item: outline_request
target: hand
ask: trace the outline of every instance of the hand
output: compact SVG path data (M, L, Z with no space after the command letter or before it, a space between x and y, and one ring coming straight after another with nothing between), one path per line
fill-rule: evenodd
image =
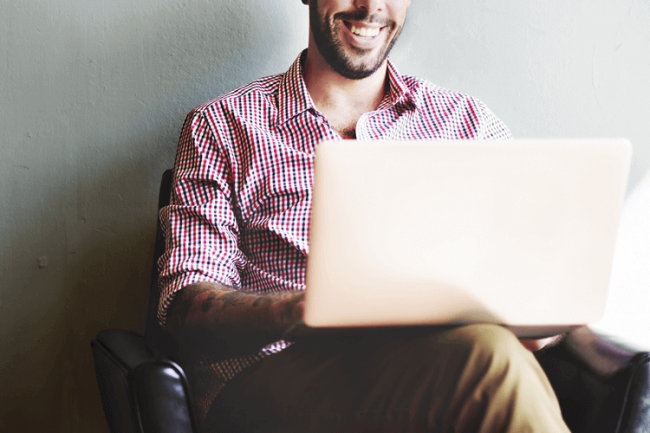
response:
M540 339L520 339L521 344L527 349L532 352L537 351L545 347L550 347L555 345L559 343L563 338L565 334L553 336Z

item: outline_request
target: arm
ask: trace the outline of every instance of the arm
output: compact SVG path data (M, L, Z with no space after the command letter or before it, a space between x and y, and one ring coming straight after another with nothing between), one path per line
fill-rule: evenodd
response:
M248 259L240 249L240 227L242 220L238 215L240 201L236 195L238 168L238 161L228 152L230 142L217 123L209 123L207 115L200 111L190 112L183 127L177 153L170 205L161 210L161 220L166 239L166 251L160 262L161 309L159 313L160 320L178 345L181 353L186 357L197 355L227 357L255 353L268 344L278 340L289 325L302 317L302 293L285 291L261 293L249 292L241 288L240 271L246 267Z
M224 358L253 353L268 344L281 339L283 332L292 324L303 317L303 292L276 292L264 294L242 292L216 283L201 282L190 285L180 290L174 298L169 308L167 326L171 335L179 345L182 353L186 356L200 355L217 355Z

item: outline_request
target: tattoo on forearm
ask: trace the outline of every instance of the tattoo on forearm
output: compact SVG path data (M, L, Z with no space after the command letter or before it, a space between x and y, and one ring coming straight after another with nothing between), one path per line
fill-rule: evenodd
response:
M283 308L281 315L282 320L291 320L293 313L293 303L284 303Z
M234 304L238 301L243 300L241 299L246 298L246 295L238 291L232 291L234 292L227 293L223 295L219 298L221 302L222 300L223 306L228 306L232 304Z
M212 292L202 303L201 308L203 313L205 313L212 307L217 296L216 292Z
M213 338L219 344L226 342L236 345L242 342L255 346L267 344L280 338L287 326L296 320L296 306L301 300L297 293L280 292L266 293L252 293L210 283L196 283L181 290L174 299L170 307L168 319L170 333L179 341L186 345L191 345L195 342Z

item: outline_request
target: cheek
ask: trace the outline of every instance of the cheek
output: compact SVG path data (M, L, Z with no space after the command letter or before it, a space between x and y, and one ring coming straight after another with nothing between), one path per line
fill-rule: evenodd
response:
M407 15L408 8L410 4L410 0L393 0L392 10L394 18L399 26L403 25Z

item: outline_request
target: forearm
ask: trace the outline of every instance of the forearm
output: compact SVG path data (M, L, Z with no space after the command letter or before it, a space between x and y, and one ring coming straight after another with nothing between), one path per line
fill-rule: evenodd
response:
M235 356L252 353L269 343L279 340L286 329L293 323L302 318L302 292L287 292L263 294L244 292L214 283L202 282L185 287L177 293L168 310L167 327L171 335L185 354L190 355L197 351L203 355Z

